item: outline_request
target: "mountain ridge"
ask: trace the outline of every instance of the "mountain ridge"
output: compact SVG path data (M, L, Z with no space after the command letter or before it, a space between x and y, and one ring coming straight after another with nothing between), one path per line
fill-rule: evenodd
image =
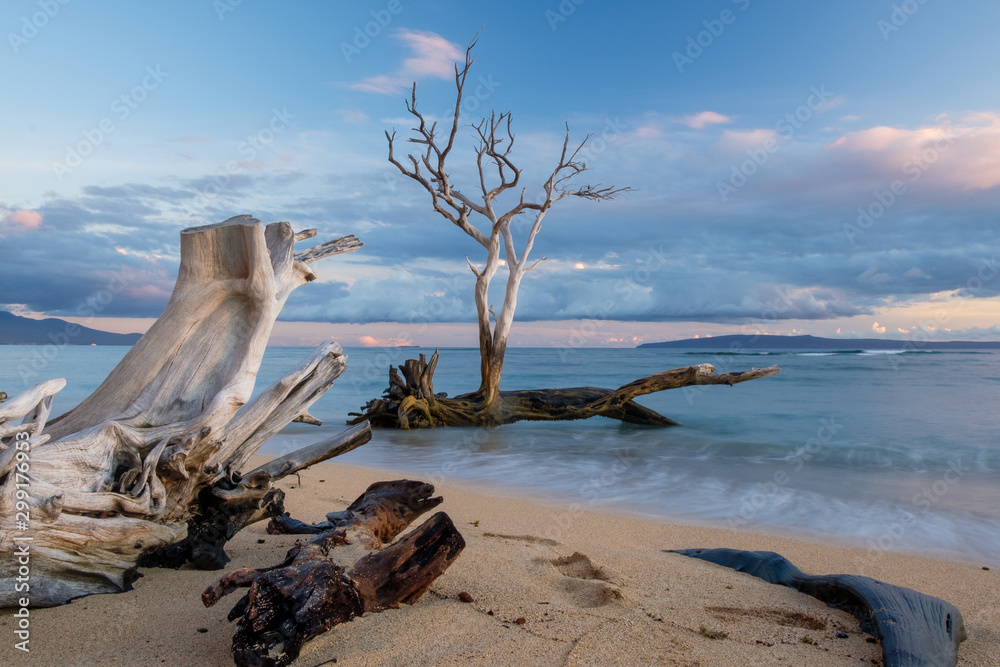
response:
M837 339L803 335L796 336L734 334L728 335L639 344L636 348L699 349L727 349L734 352L741 350L792 350L803 349L840 351L851 350L951 350L974 349L1000 349L1000 341L950 341L871 339Z
M0 311L0 344L17 345L132 345L142 337L141 333L121 334L103 331L86 327L57 318L49 318L38 320L18 316L6 311Z

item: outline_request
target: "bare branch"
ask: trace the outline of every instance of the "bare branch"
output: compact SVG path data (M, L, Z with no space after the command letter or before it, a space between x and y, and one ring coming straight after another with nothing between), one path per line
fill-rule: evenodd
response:
M537 260L530 266L525 269L525 272L534 270L539 264L547 259L547 257L543 256L543 257Z
M301 252L295 253L294 258L297 260L308 264L333 255L352 252L364 246L364 244L353 235L338 238L313 247Z

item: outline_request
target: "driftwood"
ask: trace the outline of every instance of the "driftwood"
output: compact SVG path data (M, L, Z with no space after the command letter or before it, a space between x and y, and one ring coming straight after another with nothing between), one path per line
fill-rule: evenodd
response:
M25 597L33 607L57 605L84 595L126 590L142 557L155 561L164 549L188 541L173 551L174 560L188 555L204 566L217 567L225 558L221 548L232 530L280 511L280 493L271 489L271 483L294 470L328 457L348 443L361 444L364 429L303 451L279 471L268 467L239 475L258 448L293 419L304 416L346 366L346 359L337 343L325 343L286 376L250 401L260 363L273 324L291 291L316 277L309 265L320 258L361 248L357 238L347 237L295 254L294 242L316 235L314 229L295 234L287 221L264 226L250 216L238 216L219 224L182 230L180 267L176 286L163 314L125 356L99 388L70 412L48 422L52 397L65 383L52 379L0 404L0 607L22 605ZM30 553L30 587L15 589L19 553Z
M704 560L747 573L771 583L785 585L816 598L833 607L847 611L856 617L865 631L882 641L884 667L951 667L957 664L958 645L968 637L960 611L950 603L907 588L891 585L868 577L846 574L817 576L807 575L777 553L762 551L751 552L729 549L687 549L668 552Z
M287 665L297 657L305 641L355 617L415 602L458 556L466 544L446 513L438 513L397 543L383 548L417 517L441 503L441 498L432 498L433 486L425 483L401 480L375 483L345 511L328 515L328 522L335 526L322 531L308 542L291 548L283 562L273 568L237 570L221 578L202 593L203 604L211 607L223 597L245 586L250 589L229 613L229 621L239 619L233 641L234 659L238 665ZM284 518L293 527L307 525Z
M432 497L434 486L425 483L407 480L399 480L390 482L375 482L344 511L327 514L326 521L315 524L306 524L291 518L286 512L271 518L267 531L272 534L317 534L330 530L347 528L357 525L364 525L380 541L388 543L418 517L441 503L442 497Z
M718 384L730 385L778 374L778 366L713 375L715 369L710 363L665 371L639 379L613 390L593 387L508 391L499 391L499 404L489 404L480 391L447 399L446 394L434 394L433 374L439 359L437 350L429 361L421 354L419 360L408 360L398 368L403 377L392 367L389 371L389 387L380 399L374 399L362 407L363 413L349 413L355 418L348 423L354 424L367 420L374 426L408 429L441 426L494 426L522 421L546 421L583 419L600 416L635 424L655 426L670 426L678 423L632 400L643 395L686 386Z
M328 439L269 462L243 475L236 473L212 486L203 488L197 499L199 510L188 523L188 532L186 540L145 555L139 561L140 566L178 568L189 561L201 569L221 569L230 560L224 549L227 542L243 528L259 521L283 514L284 491L273 487L272 482L297 472L309 466L350 451L371 440L370 426L365 422Z

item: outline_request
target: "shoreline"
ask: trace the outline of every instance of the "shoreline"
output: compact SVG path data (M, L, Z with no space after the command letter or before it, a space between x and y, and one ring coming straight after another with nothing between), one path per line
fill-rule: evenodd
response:
M885 556L907 556L970 566L1000 569L1000 553L989 556L965 553L943 547L927 550L895 545L886 549L867 547L865 543L874 540L860 536L829 534L820 529L811 530L791 525L779 525L749 521L746 526L733 527L726 525L726 519L701 518L657 513L631 504L626 500L600 500L599 496L587 501L581 492L575 500L566 489L541 490L536 487L501 483L494 480L481 480L448 475L438 472L423 471L368 464L334 463L328 460L327 464L345 468L380 472L384 479L410 477L438 485L442 477L446 487L499 498L523 499L562 513L592 512L611 519L621 516L672 526L754 535L782 540L789 540L852 550L867 554L864 560L878 560ZM260 455L262 461L272 458L270 451Z
M460 482L436 485L445 502L437 509L448 513L468 543L464 552L415 605L368 615L339 626L307 643L295 665L318 666L337 659L337 665L555 665L688 665L773 664L816 665L881 664L881 645L870 643L853 618L801 593L695 559L662 552L666 549L725 547L779 552L806 572L861 574L936 596L960 607L970 638L960 646L958 665L991 665L1000 653L1000 572L967 563L890 552L874 558L865 549L764 533L675 523L590 508L574 511L532 498L498 495L496 487L474 488ZM231 665L230 644L234 628L225 617L239 598L236 593L208 610L200 602L201 590L234 568L275 566L300 536L271 536L262 522L242 530L226 548L233 560L221 571L143 569L132 591L116 595L91 596L54 609L32 609L32 654L10 659L18 664L182 664ZM364 467L326 462L303 472L277 483L286 493L285 508L296 518L312 523L352 502L373 481L422 476L393 469ZM728 634L725 639L709 639L700 628ZM467 591L475 600L467 605L456 598ZM12 618L5 614L2 629L9 634ZM10 645L3 654L20 654Z

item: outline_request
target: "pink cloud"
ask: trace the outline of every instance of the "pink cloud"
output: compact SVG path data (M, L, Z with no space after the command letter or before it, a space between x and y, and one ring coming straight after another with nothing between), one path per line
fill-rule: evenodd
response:
M378 338L368 335L363 335L358 338L358 342L363 346L368 347L394 347L402 345L410 345L412 344L408 339L395 337Z
M35 229L39 228L43 220L43 215L38 211L27 209L15 209L8 212L0 218L0 222L9 227L15 226L25 229Z
M842 137L843 143L838 139L838 145L844 146L847 150L858 151L882 151L895 145L908 144L927 138L929 128L923 128L919 130L909 130L885 126L877 126L872 128L851 133Z
M684 117L683 122L686 125L694 129L701 129L708 125L715 124L727 124L731 122L731 117L712 111L702 111L702 112Z
M406 59L403 64L403 70L407 73L416 76L432 76L438 78L447 79L453 76L455 62L464 61L464 52L457 46L436 33L406 30L400 30L397 36L405 42L414 53L413 57Z
M432 32L401 29L395 33L395 37L406 43L412 55L405 59L398 70L393 73L374 76L350 85L352 89L382 94L398 94L400 87L408 87L416 80L426 77L449 79L454 76L454 69L456 62L464 62L464 52L459 46Z
M953 123L945 116L939 118L940 124L913 129L885 126L879 126L843 135L826 148L850 153L863 153L865 160L892 174L904 173L913 179L925 178L930 182L959 187L964 190L988 189L1000 185L1000 116L992 112L979 112L963 117L959 123Z

